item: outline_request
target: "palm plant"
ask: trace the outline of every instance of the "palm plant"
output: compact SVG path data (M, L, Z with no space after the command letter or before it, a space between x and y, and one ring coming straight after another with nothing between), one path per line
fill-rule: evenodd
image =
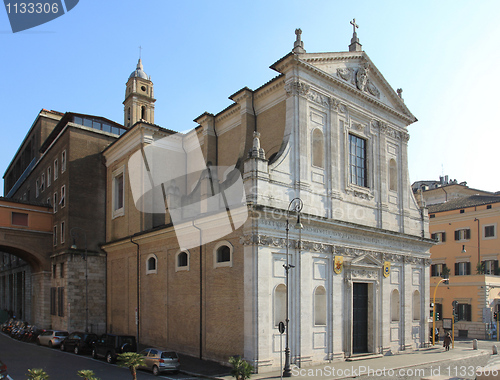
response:
M132 375L133 380L137 380L137 375L136 370L140 365L144 365L145 363L142 355L134 352L126 352L118 355L118 366L123 367L129 368Z
M233 367L231 371L231 375L237 379L235 380L242 380L249 379L253 370L253 367L239 356L232 356L234 357L230 357L229 362Z
M79 370L77 374L85 380L99 380L101 379L97 378L92 370Z
M29 380L45 380L49 378L49 376L43 369L39 368L35 369L28 369L28 375L27 373L28 379Z

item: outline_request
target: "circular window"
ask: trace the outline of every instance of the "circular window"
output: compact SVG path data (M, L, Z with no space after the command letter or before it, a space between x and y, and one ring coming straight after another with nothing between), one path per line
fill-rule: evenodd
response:
M144 91L146 91L146 87L145 86L141 86L141 90Z

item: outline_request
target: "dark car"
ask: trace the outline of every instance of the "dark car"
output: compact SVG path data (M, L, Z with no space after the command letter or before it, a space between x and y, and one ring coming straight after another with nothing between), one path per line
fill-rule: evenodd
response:
M60 347L62 351L72 351L76 354L85 353L90 353L92 349L94 343L98 340L98 336L92 333L76 332L72 332L69 336L62 341Z
M172 351L163 351L158 349L152 348L148 348L140 352L143 357L144 361L144 365L139 366L138 368L151 370L156 377L162 372L172 371L173 373L177 373L179 371L180 365L179 359L177 353Z
M8 378L7 367L4 363L0 361L0 380L10 378L9 376Z
M95 358L105 358L108 363L112 363L116 361L118 355L125 352L137 352L137 347L135 337L126 335L103 334L99 338L95 343L92 349L92 356Z

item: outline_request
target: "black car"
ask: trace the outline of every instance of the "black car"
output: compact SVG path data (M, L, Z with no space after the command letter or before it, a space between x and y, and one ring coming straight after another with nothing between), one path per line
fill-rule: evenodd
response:
M95 343L92 349L92 356L97 359L101 357L105 358L108 363L112 363L116 361L118 355L125 352L136 352L137 350L136 340L134 336L122 335L107 334L103 334Z
M62 351L72 351L76 354L85 353L90 353L92 349L94 343L98 340L98 335L91 333L77 332L73 332L62 341L60 347Z

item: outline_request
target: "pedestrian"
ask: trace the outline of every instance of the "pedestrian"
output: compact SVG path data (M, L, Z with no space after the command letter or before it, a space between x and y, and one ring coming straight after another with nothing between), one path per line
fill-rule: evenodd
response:
M438 342L439 342L439 330L437 326L435 329L435 341Z
M447 332L444 338L443 347L445 347L445 350L448 351L449 351L450 348L451 338L450 332Z

